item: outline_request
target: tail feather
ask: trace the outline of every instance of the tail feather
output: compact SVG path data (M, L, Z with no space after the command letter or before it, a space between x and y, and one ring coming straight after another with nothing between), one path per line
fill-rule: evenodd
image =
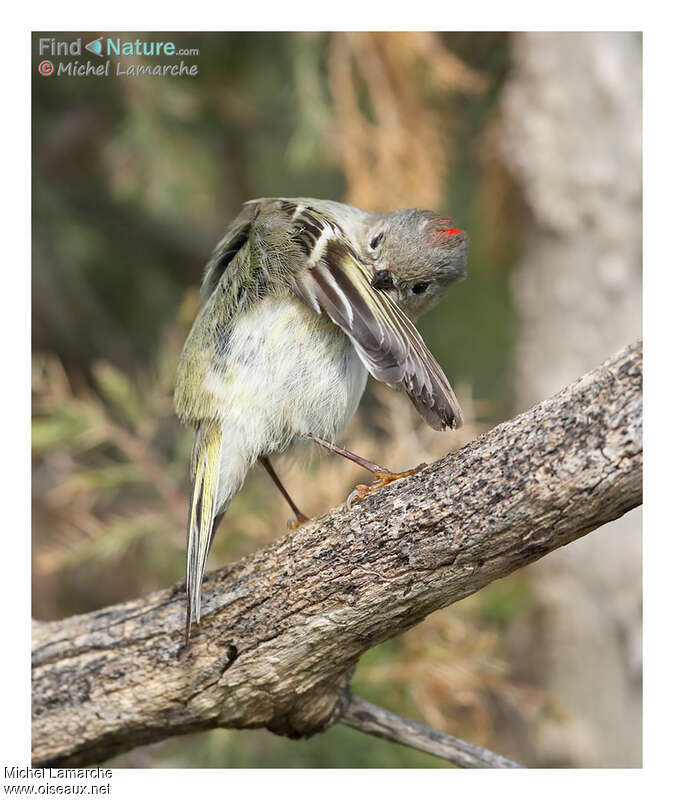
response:
M187 564L186 577L187 599L186 640L189 640L192 623L200 621L201 601L201 588L206 561L213 537L215 519L217 511L222 435L220 426L212 424L205 429L200 427L194 444L193 461L194 478L187 534Z

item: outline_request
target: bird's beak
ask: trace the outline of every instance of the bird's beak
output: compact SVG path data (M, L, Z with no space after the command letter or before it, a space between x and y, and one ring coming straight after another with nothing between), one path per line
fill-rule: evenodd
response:
M387 270L380 270L375 273L371 283L371 286L376 289L382 290L389 289L393 289L394 287L393 281L390 272Z

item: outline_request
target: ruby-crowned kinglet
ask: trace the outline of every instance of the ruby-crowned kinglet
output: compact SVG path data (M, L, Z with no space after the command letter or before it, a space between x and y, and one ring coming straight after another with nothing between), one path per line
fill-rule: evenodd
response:
M359 405L369 373L382 382L404 389L427 422L435 429L456 428L463 422L460 407L448 381L411 321L438 302L450 284L466 276L467 236L448 219L431 212L408 209L380 215L329 200L273 198L248 201L215 250L203 277L200 310L181 353L174 401L180 418L197 428L191 463L193 489L188 524L187 583L187 637L193 621L199 622L202 578L214 531L250 468L260 459L288 499L267 458L288 448L301 437L309 435L327 446L345 429Z

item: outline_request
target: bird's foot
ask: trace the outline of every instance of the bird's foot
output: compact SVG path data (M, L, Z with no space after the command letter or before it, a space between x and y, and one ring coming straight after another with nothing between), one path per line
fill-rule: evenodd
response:
M287 520L287 530L296 530L304 524L310 521L310 518L300 513L293 519Z
M353 504L362 500L374 491L392 482L415 474L427 466L427 463L422 463L410 470L398 473L394 473L384 469L374 472L377 479L372 485L358 484L348 497L346 503L348 510L352 508Z

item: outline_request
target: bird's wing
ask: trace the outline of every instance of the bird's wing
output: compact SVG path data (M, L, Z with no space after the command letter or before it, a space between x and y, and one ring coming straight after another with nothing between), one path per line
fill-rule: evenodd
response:
M224 236L217 245L205 269L200 295L202 304L209 298L230 265L248 242L250 237L252 226L258 212L259 202L250 202L245 204L237 217L229 226Z
M294 210L286 200L291 226L291 238L303 255L303 266L291 275L290 284L295 294L317 313L324 312L347 334L368 371L377 379L390 385L403 387L423 417L434 429L457 428L463 423L461 408L447 378L412 323L396 303L383 292L370 286L374 273L352 247L339 224L327 214L322 213L312 206L300 206Z

